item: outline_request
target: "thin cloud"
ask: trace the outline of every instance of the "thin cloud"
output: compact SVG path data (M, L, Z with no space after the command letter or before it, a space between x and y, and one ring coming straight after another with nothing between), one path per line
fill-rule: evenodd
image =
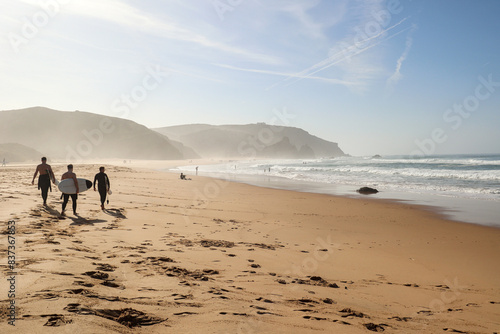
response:
M175 23L157 19L149 13L146 13L123 2L118 0L99 1L95 0L86 0L86 1L70 3L67 8L73 15L86 16L99 19L126 27L132 30L138 30L149 34L156 35L173 40L177 40L196 44L246 58L246 59L262 63L275 65L282 64L282 60L276 57L267 54L257 53L246 50L213 40L208 37L177 25Z
M307 10L312 8L319 4L319 2L314 3L310 2L308 3L304 3L308 6L304 8L303 3L295 4L284 8L288 13L294 17L300 22L302 27L304 28L303 31L305 34L314 38L325 38L323 31L323 26L319 23L314 20L308 15Z
M191 77L193 78L205 80L220 83L225 83L225 81L216 78L204 76L202 75L189 73L175 69L171 68L167 68L169 69L165 69L169 72L175 73L186 77Z
M278 76L289 77L293 76L296 78L307 79L318 80L334 84L342 85L347 86L351 86L355 84L354 82L350 82L348 81L331 78L320 77L316 76L298 76L294 74L287 73L274 71L255 69L250 69L242 68L224 64L213 64L216 66L233 70L270 75L274 75Z
M283 80L284 81L299 77L300 78L305 78L311 75L313 75L330 67L340 63L349 59L357 55L359 55L378 45L382 42L390 39L400 34L403 30L392 35L386 38L362 48L358 47L354 43L345 49L337 52L332 55L326 59L300 72L295 75L290 77ZM400 21L392 26L369 38L364 41L366 43L385 35L386 33L395 28L404 22L408 18L405 18Z
M413 25L410 31L407 36L405 49L402 54L397 61L395 70L393 74L388 78L387 82L387 86L388 90L392 90L394 85L398 83L401 78L401 68L403 63L406 59L409 53L413 43L412 33L416 30L417 26Z
M351 55L347 55L322 67L316 70L305 76L312 75L319 72L324 70L332 66L342 62L354 56L359 55L380 44L385 41L389 40L409 29L405 29L403 30L395 33L375 43L363 48L360 48L352 54Z
M354 57L362 54L377 46L383 42L387 41L395 37L408 30L410 28L406 28L367 46L363 48L353 47L349 52L354 52L350 54L346 54L345 52L339 52L301 72L293 74L279 82L278 82L267 88L269 90L287 81L292 80L284 86L289 86L303 79L307 79L315 74L325 70L333 66L346 61ZM338 80L340 81L349 82L349 87L359 87L366 86L365 82L366 82L374 75L380 72L375 67L368 64L357 64L357 66L352 66L353 70L350 70L350 76L359 80ZM405 19L404 19L397 24L385 30L388 31L402 23Z

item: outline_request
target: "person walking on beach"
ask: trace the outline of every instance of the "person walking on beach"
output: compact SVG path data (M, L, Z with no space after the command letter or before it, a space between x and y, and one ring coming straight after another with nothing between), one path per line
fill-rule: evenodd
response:
M73 179L76 189L76 193L74 194L69 194L63 193L63 199L62 210L61 215L65 215L65 209L71 195L72 202L72 206L74 215L77 215L76 208L77 210L77 201L79 190L78 183L76 175L73 171L73 166L74 165L70 164L67 167L68 171L62 175L61 180L69 179Z
M32 185L34 185L34 181L39 172L40 174L38 181L38 190L41 190L41 193L43 201L43 205L47 207L47 200L49 188L52 192L50 180L55 183L54 175L50 165L46 163L47 159L46 157L42 157L41 160L42 163L37 166L32 181Z
M93 183L94 191L96 191L96 183L97 183L100 196L101 205L101 209L104 210L104 203L106 199L107 194L110 189L110 184L109 179L106 173L104 173L105 171L105 167L101 167L100 166L99 171L100 172L95 175Z

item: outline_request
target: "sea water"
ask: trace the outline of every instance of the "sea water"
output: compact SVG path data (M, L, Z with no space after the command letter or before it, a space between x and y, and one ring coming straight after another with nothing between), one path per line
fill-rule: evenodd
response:
M206 175L262 186L339 195L356 196L355 190L363 186L374 187L381 192L372 197L385 199L408 200L416 203L441 207L443 213L447 213L450 218L479 224L500 226L500 154L485 154L481 155L440 155L417 158L402 156L366 157L344 157L324 159L294 160L270 160L232 161L228 163L200 166L199 171ZM196 166L183 166L176 169L177 171L194 172Z

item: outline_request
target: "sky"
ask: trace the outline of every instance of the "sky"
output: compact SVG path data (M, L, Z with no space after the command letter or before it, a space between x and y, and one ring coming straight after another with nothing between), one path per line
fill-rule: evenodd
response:
M151 128L192 123L225 124L270 123L301 128L318 137L338 143L343 152L353 155L417 155L479 153L500 153L500 0L202 0L0 0L0 111L38 106L67 111L79 110L129 119Z

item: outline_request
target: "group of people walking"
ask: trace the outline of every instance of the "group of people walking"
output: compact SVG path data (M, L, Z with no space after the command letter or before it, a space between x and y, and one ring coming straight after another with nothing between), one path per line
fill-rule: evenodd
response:
M52 190L51 183L56 184L56 180L51 166L47 162L47 158L42 156L41 163L36 168L36 170L33 176L32 184L34 184L36 177L39 173L38 184L38 188L41 192L44 207L47 205L48 192ZM61 215L65 215L65 210L71 196L73 213L76 214L78 194L80 191L76 174L73 171L73 164L68 164L66 173L62 174L61 181L67 179L73 179L77 191L73 194L69 194L63 193L62 196L63 199ZM98 190L100 195L101 209L104 210L104 205L108 193L110 189L110 184L109 179L105 171L105 167L100 167L99 172L94 176L93 187L94 191Z

